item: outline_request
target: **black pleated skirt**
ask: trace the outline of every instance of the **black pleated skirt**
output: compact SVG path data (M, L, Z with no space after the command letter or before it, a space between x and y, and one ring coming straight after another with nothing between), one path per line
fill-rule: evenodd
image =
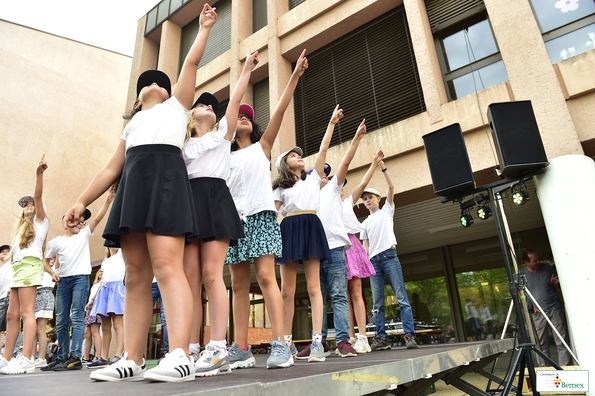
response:
M321 222L318 216L314 214L301 214L299 215L285 217L280 224L283 245L282 250L282 257L275 260L279 263L294 262L300 263L311 258L319 258L321 261L328 258L332 258L325 232Z
M194 208L196 213L198 225L198 237L205 242L230 238L230 246L236 246L237 240L245 236L242 224L228 187L225 180L218 178L202 177L192 179L191 178L190 183L193 195Z
M129 228L141 234L149 230L153 233L159 235L176 236L185 235L186 237L198 235L198 230L191 189L181 151L177 146L165 145L144 145L131 148L127 151L126 158L121 179L103 235L106 240L105 245L111 247L120 247L120 236L129 234Z

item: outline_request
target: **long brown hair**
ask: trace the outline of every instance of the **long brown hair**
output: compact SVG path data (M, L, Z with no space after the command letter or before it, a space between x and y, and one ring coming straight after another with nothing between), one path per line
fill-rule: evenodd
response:
M280 187L285 189L293 187L295 183L299 180L305 180L307 176L306 170L302 170L299 178L290 170L287 164L287 156L281 160L280 166L280 170L279 175L272 184L272 189L274 190Z

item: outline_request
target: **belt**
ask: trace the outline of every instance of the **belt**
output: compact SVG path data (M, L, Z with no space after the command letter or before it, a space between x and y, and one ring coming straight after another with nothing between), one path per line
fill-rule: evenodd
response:
M312 210L303 210L299 211L296 211L290 212L285 215L287 217L299 215L308 214L316 214L316 211Z

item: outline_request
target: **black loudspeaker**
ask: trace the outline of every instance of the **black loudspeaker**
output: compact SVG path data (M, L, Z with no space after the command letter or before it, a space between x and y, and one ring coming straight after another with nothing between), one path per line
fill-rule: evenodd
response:
M424 144L429 165L435 194L442 196L453 196L457 195L462 196L475 189L475 183L460 124L456 123L427 134L423 136Z
M516 101L497 103L493 103L488 106L488 117L502 175L507 178L517 178L547 166L548 162L531 103L527 101Z

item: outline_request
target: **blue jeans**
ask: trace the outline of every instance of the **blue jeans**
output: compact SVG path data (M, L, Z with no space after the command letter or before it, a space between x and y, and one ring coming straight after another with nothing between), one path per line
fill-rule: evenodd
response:
M159 299L160 313L161 326L162 326L164 338L163 343L164 347L163 350L164 354L169 352L168 334L163 304L159 288L157 282L152 283L152 291L153 307L158 298Z
M326 317L327 317L326 300L327 293L326 291L328 286L333 307L334 318L334 322L336 330L336 339L337 343L342 340L349 340L349 309L347 296L348 284L344 247L331 249L331 259L327 259L320 262L320 281L323 303L323 315L322 338L323 342L326 342L328 329Z
M68 358L69 346L71 355L81 358L82 354L82 343L85 331L84 319L85 315L85 307L89 293L89 275L75 275L60 278L57 288L55 301L56 313L56 331L59 345L58 354L58 359L62 360ZM70 320L72 325L72 343L70 343L69 330L69 324Z
M385 328L385 311L384 276L386 276L394 292L400 308L404 332L411 335L415 336L413 318L411 306L406 292L404 280L400 263L394 248L390 248L382 252L371 258L372 263L376 274L370 277L370 281L373 295L373 312L376 328L376 335L386 341L388 337Z

